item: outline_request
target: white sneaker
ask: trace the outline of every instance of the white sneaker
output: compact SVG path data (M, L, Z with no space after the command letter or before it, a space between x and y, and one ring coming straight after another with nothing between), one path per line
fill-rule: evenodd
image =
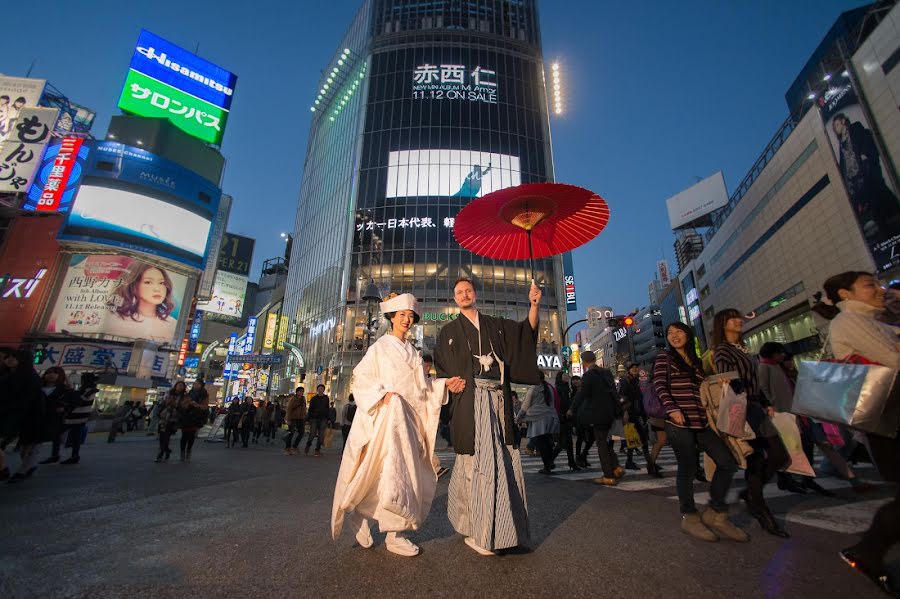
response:
M373 546L374 542L367 519L360 518L359 527L356 533L355 537L358 543L362 548L367 549L371 548ZM355 520L353 523L356 524Z
M485 549L478 545L474 539L470 537L465 537L465 544L467 545L479 554L483 556L492 556L496 554L492 551Z
M400 535L399 533L389 532L386 537L385 544L386 548L391 552L403 556L410 557L418 555L420 551L420 548L405 537Z

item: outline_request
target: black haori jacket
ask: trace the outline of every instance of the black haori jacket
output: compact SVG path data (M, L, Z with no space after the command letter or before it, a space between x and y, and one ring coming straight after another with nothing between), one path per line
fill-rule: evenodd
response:
M440 330L434 356L437 376L449 378L459 376L465 379L467 385L461 394L451 393L447 412L449 419L453 446L456 453L474 455L475 426L474 405L474 379L475 375L472 354L467 343L463 326L463 314ZM513 445L514 416L511 395L511 384L535 385L540 382L536 351L537 331L532 329L528 320L518 322L507 319L487 316L479 312L480 326L487 331L494 349L505 365L505 380L503 386L503 435L505 445Z

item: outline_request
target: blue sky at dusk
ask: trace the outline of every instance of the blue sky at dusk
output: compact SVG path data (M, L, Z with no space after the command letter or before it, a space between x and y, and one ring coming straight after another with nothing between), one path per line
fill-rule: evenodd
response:
M580 311L589 304L610 305L621 312L647 304L647 285L662 254L676 268L664 199L714 172L723 169L729 192L738 184L787 115L784 93L840 12L866 4L857 0L810 0L734 2L706 1L625 3L594 0L544 0L540 3L545 59L559 61L563 66L566 114L551 121L557 180L590 188L609 201L611 224L597 239L574 253ZM34 59L33 77L45 78L76 102L97 110L94 136L103 137L117 102L137 36L142 27L187 48L237 74L238 82L222 149L227 161L223 190L236 198L228 230L257 239L254 275L264 259L282 254L284 244L278 234L293 226L311 113L318 78L360 4L359 0L257 0L251 7L231 0L170 0L138 1L87 0L63 10L65 23L26 28L19 23L48 23L48 3L19 3L10 15L0 41L0 73L23 77Z

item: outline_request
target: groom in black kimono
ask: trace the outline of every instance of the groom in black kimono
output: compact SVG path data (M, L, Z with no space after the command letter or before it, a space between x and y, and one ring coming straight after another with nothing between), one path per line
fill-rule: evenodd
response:
M466 544L481 555L489 555L498 550L528 544L529 538L524 481L518 449L513 448L514 419L510 383L533 385L540 383L536 352L537 332L541 291L533 282L529 294L530 309L528 319L520 322L480 314L475 306L476 294L472 280L462 278L453 287L454 299L461 312L459 317L441 329L435 351L435 366L439 377L460 377L464 380L448 387L451 392L448 412L453 446L457 456L449 486L448 516L456 531L464 535Z

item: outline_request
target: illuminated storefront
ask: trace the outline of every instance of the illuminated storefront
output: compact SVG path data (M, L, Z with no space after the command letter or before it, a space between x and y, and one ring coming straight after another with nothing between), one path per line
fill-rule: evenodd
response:
M302 351L307 367L301 370L289 362L282 380L304 381L307 386L323 381L337 400L346 396L352 368L387 324L379 315L376 298L392 292L411 292L420 300L425 316L411 334L424 353L432 353L439 329L458 313L450 290L457 277L474 279L482 312L523 320L528 312L526 263L484 259L461 249L451 233L456 215L469 201L504 187L553 179L545 73L534 1L472 1L450 7L447 3L374 0L365 3L328 66L310 108L313 120L296 224L285 306L292 319L290 338ZM539 339L540 353L553 354L559 350L566 311L562 259L536 260L536 276L544 292Z

